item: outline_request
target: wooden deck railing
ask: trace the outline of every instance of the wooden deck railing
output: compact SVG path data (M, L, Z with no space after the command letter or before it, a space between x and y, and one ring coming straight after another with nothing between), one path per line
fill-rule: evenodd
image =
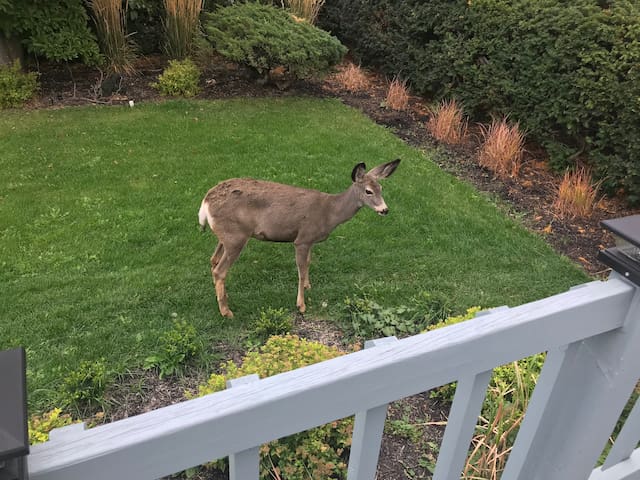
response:
M314 365L264 379L248 377L234 381L227 390L87 430L75 425L53 432L50 441L33 447L28 460L31 480L69 480L154 479L229 455L231 480L254 480L258 478L258 447L265 442L356 414L348 474L348 480L374 480L387 403L457 380L458 384L434 475L435 480L459 479L493 368L541 352L549 352L502 479L509 480L628 480L640 478L640 407L636 405L603 467L592 470L640 376L640 295L635 285L615 276L608 281L588 283L562 294L514 308L499 308L473 320L400 340L392 338L370 342L367 349Z

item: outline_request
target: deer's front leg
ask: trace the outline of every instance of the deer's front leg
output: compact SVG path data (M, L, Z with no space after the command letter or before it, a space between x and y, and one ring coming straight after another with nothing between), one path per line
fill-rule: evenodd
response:
M295 244L296 258L296 262L298 270L299 281L298 283L297 302L296 304L300 313L304 313L306 311L306 307L304 297L304 290L310 288L309 275L309 265L311 257L311 244Z

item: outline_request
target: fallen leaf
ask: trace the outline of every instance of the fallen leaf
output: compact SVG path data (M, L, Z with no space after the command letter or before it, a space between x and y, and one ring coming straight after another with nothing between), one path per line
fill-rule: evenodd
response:
M550 224L543 228L542 232L545 234L551 234L553 230L551 224Z

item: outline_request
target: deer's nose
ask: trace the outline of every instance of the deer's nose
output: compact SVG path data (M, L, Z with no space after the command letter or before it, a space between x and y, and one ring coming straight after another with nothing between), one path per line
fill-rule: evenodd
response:
M378 214L382 216L384 216L388 214L389 213L389 209L386 207L378 211Z

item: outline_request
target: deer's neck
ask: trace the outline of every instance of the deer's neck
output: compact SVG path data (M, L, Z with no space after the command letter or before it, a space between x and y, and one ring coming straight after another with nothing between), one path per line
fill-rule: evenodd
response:
M343 192L332 197L332 214L331 216L334 227L351 219L358 211L362 206L354 187L351 187Z

